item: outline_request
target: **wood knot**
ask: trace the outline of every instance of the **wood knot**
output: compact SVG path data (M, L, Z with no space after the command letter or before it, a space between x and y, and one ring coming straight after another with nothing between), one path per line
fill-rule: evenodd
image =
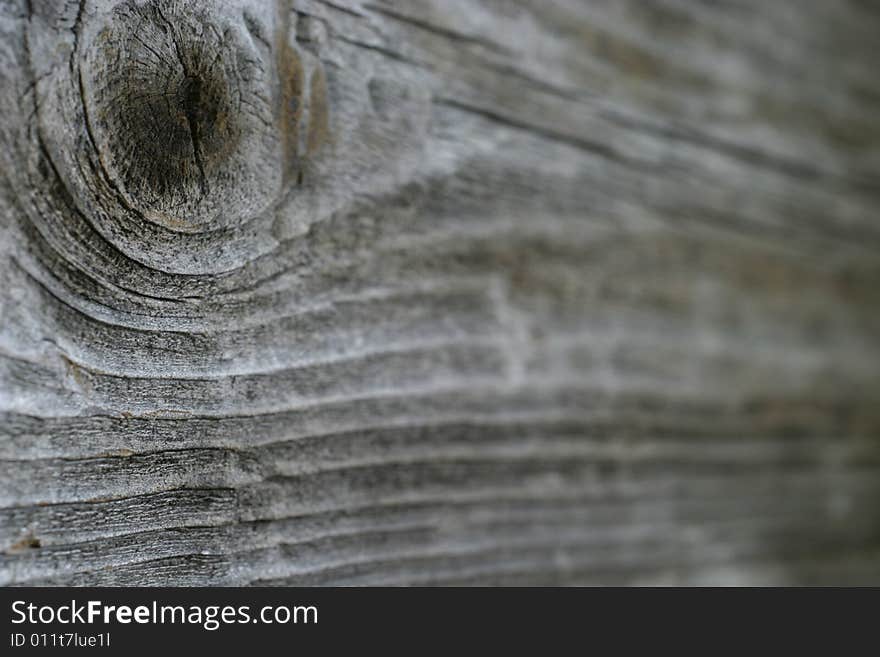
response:
M288 137L299 117L284 108L291 86L284 78L289 70L301 70L297 65L281 66L266 43L253 38L254 22L212 10L209 3L185 3L178 0L163 0L144 3L125 2L115 7L84 50L79 79L88 130L104 172L125 205L150 221L178 232L201 232L243 223L263 211L280 196L291 157ZM285 58L296 58L296 53L286 50Z

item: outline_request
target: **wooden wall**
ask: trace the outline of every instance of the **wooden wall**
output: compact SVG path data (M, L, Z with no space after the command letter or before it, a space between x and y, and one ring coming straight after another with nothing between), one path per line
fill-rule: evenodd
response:
M0 582L8 584L683 584L880 583L880 12L874 3L663 0L245 0L3 0L0 17Z

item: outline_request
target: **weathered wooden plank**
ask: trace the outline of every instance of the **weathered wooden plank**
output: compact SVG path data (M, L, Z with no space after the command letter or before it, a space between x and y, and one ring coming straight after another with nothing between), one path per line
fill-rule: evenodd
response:
M161 0L10 0L0 3L0 502L0 581L7 584L880 583L880 103L875 66L880 15L867 3L611 1Z

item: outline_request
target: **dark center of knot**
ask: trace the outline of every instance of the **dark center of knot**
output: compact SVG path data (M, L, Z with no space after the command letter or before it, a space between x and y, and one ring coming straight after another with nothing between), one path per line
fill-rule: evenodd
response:
M213 121L216 116L216 106L212 106L210 99L203 99L209 102L203 102L202 83L200 78L187 75L179 89L179 106L185 117L189 131L194 158L199 172L199 184L203 195L208 192L208 186L203 159L201 140L202 132L211 128Z

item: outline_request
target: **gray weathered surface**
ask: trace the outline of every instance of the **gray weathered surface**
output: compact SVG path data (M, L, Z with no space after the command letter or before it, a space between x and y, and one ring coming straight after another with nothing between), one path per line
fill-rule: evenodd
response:
M880 14L870 2L791 3L610 0L227 1L2 0L0 21L0 581L8 583L136 584L371 583L880 583L880 45Z

